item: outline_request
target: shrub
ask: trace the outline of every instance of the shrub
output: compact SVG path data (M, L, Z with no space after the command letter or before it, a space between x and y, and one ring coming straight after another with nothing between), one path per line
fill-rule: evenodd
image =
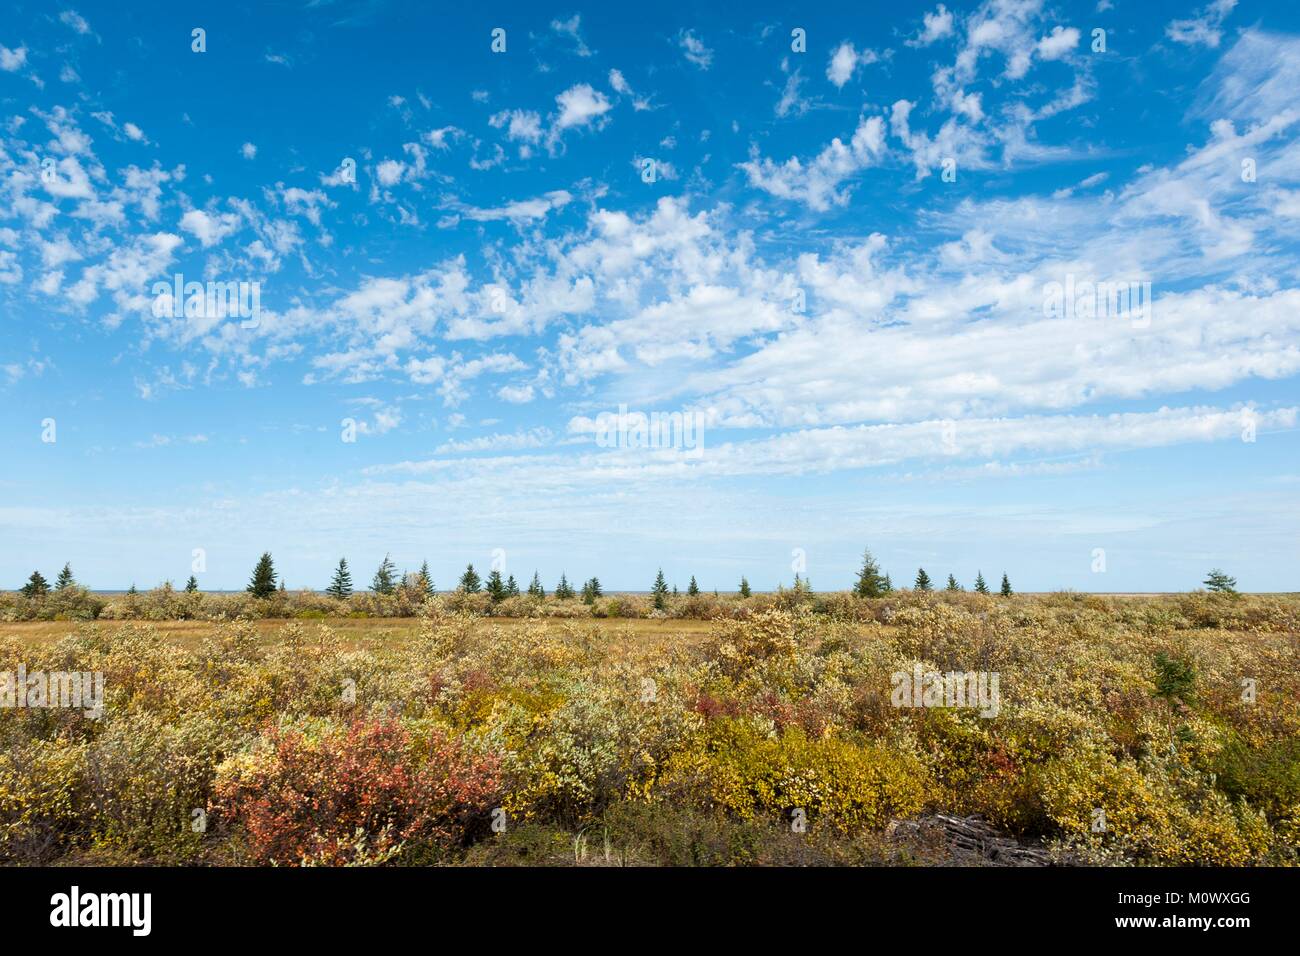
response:
M755 814L788 817L796 809L802 810L810 820L819 819L842 831L883 828L891 818L913 816L925 806L928 773L920 760L910 754L868 742L857 743L832 737L811 740L797 727L777 736L764 733L752 722L737 718L712 721L702 745L671 757L664 775L663 788L725 809L743 819L753 819Z
M221 764L215 789L214 810L243 829L251 859L258 863L339 865L390 861L406 850L444 850L461 845L482 830L499 795L495 760L471 755L458 743L435 731L424 741L414 741L401 724L392 720L362 719L343 727L327 724L304 729L273 728L261 747Z

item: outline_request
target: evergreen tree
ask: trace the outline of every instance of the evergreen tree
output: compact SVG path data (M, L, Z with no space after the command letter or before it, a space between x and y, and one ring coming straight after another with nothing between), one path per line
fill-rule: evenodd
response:
M693 574L689 583L687 592L689 596L697 596L700 594L700 590Z
M982 575L982 572L977 572L977 576L975 582L974 589L977 593L984 594L989 594L989 589Z
M422 597L427 598L433 597L435 593L434 583L428 567L427 560L423 560L417 579L417 586L419 589Z
M529 596L541 599L545 597L545 591L540 579L539 573L535 571L534 575L528 587L527 592Z
M892 593L894 589L892 583L891 577L887 573L884 577L881 587L881 594L888 594Z
M674 598L678 597L679 592L675 582L671 590L672 595Z
M133 596L138 594L138 591L133 581L128 589L127 594Z
M961 586L958 583L954 576L950 573L948 577L946 590L953 592L958 592L962 590Z
M283 595L287 590L285 580L281 577L279 585L279 590Z
M470 563L459 581L459 589L467 593L479 593L481 589L481 579Z
M651 590L653 597L653 605L656 610L663 610L665 607L665 599L669 590L661 567L658 572Z
M485 589L494 604L499 602L506 597L506 588L499 570L493 569L490 573Z
M341 558L339 563L334 573L330 584L326 589L325 593L339 600L345 600L353 594L353 585L349 569L345 558Z
M871 598L878 597L887 592L885 584L885 579L881 576L879 567L868 548L864 553L862 567L859 572L853 591L856 596L864 598Z
M55 590L62 591L75 584L69 563L65 563L64 567L60 572L56 579Z
M583 602L589 605L594 604L595 600L603 595L600 583L594 576L583 584L582 595Z
M396 588L397 581L395 564L391 560L390 555L386 554L372 580L371 589L374 593L388 595L393 594Z
M23 595L30 598L34 598L43 597L48 594L50 589L47 581L39 571L34 571L31 575L28 581L20 590Z
M1000 594L1004 597L1010 597L1013 593L1009 580L1008 575L1004 572L1001 583Z
M555 597L560 600L571 600L575 595L575 591L569 583L563 571L561 577L555 589Z
M933 591L932 582L924 568L919 568L914 583L914 590L920 592L928 592Z
M743 575L740 582L739 595L743 598L748 598L752 596L752 590L746 578Z
M1230 576L1220 569L1216 568L1211 570L1203 583L1209 591L1219 593L1236 594L1236 579Z
M508 576L506 583L506 591L507 597L515 597L520 595L520 590L515 578L514 578L512 574Z
M185 587L186 593L193 593L198 592L199 588L196 576L192 574L189 578Z
M276 574L270 552L265 552L259 559L254 569L247 591L257 598L267 598L273 595L276 589Z

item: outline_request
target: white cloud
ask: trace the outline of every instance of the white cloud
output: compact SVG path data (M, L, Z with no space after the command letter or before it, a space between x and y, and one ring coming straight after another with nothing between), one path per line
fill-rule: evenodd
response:
M333 208L336 204L330 201L327 195L322 190L307 190L297 187L290 187L280 189L279 196L288 212L295 215L301 215L308 219L313 225L321 226L321 209Z
M947 10L944 4L939 4L933 13L928 13L923 16L923 29L915 39L906 41L907 46L924 47L953 34L953 14Z
M853 42L843 41L833 52L826 71L827 78L838 88L843 88L860 66L872 64L878 60L878 55L872 50L863 50L860 54L855 48Z
M463 206L456 207L462 216L477 221L486 221L507 220L518 223L545 218L551 211L562 208L572 200L572 195L564 190L556 190L536 198L511 202L500 207L490 208L482 208Z
M588 57L592 55L592 51L588 47L581 34L580 27L580 14L574 14L570 19L563 21L557 19L552 21L550 25L552 30L571 39L574 45L574 53L581 57Z
M1065 28L1057 26L1052 29L1051 34L1040 39L1037 46L1037 51L1040 57L1045 60L1056 60L1073 51L1077 45L1080 37L1079 31L1074 27Z
M1172 21L1166 28L1166 35L1175 42L1186 45L1202 45L1216 49L1221 41L1223 23L1235 8L1237 0L1213 0L1208 5L1202 8L1191 18Z
M775 108L776 116L783 117L791 114L802 115L810 108L810 104L801 96L800 91L803 81L800 69L796 68L792 71L788 72L787 79L780 98ZM787 68L783 62L783 69Z
M492 115L489 119L489 124L495 128L505 128L508 139L528 143L537 143L542 137L541 117L537 112L521 110L505 110Z
M435 449L435 453L440 455L539 448L551 444L554 437L552 431L544 426L540 426L527 430L521 430L510 433L496 433L471 439L448 441Z
M89 23L76 11L70 9L62 12L59 17L60 21L71 28L77 33L83 35L89 34L91 30Z
M714 52L704 44L702 40L691 30L684 30L679 35L679 45L684 52L685 59L702 70L708 70L712 64Z
M24 45L12 50L0 44L0 70L7 72L14 72L25 66L27 59L27 49Z
M841 188L841 184L862 170L878 162L885 152L884 121L878 116L863 116L848 145L836 138L807 164L793 156L782 164L776 164L771 159L754 154L748 162L738 164L747 174L751 185L780 198L800 202L817 211L826 211L834 205L846 205L851 191Z
M555 98L560 111L553 125L554 129L562 130L570 128L589 125L595 120L610 110L611 104L604 94L596 90L588 84L582 83L565 90Z
M240 151L242 156L247 160L252 160L257 155L257 146L250 142L245 142L242 146Z
M520 385L509 385L503 386L498 390L497 395L501 400L513 404L524 404L532 401L535 396L534 388L530 383Z
M180 228L196 237L205 249L221 242L224 238L237 230L241 221L236 213L212 214L196 208L185 213L180 220Z

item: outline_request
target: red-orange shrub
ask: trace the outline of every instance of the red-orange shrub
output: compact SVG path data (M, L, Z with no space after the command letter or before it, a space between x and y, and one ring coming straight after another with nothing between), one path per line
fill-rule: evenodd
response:
M339 865L390 860L404 845L444 849L462 844L479 829L484 828L499 791L496 760L468 754L456 741L438 733L419 742L396 720L362 719L311 738L298 730L272 729L265 747L247 759L222 766L214 791L214 809L225 819L242 825L250 852L258 863Z

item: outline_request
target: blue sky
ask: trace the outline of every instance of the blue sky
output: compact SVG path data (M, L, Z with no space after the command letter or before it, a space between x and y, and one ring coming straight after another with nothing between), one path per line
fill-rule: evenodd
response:
M271 549L290 586L323 586L340 554L364 581L387 551L405 569L427 558L439 587L496 553L520 579L599 576L608 588L647 589L657 566L682 588L693 573L705 589L789 584L797 561L817 589L846 587L867 544L895 579L1009 574L1019 590L1189 590L1216 564L1253 591L1297 588L1300 370L1300 14L1290 3L1164 2L729 5L666 12L661 5L339 3L13 5L0 30L0 436L8 453L0 481L0 579L7 587L71 561L81 580L105 589L187 578L195 548L205 553L204 588L242 587L259 552ZM619 408L700 416L700 448L607 448L593 427ZM257 316L161 308L157 286L187 281L257 284ZM1048 289L1117 281L1151 290L1150 311L1103 315L1052 312Z

